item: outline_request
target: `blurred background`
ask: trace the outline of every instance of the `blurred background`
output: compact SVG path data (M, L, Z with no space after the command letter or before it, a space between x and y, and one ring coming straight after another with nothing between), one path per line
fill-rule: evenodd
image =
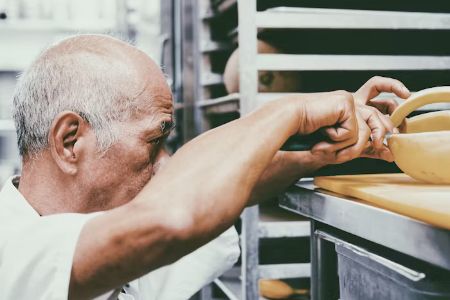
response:
M66 36L82 33L107 33L135 44L145 51L156 61L160 61L160 52L159 1L131 0L0 0L0 178L1 182L14 173L18 173L20 168L18 153L16 147L14 126L11 120L11 111L12 97L17 76L24 70L41 51L56 41Z

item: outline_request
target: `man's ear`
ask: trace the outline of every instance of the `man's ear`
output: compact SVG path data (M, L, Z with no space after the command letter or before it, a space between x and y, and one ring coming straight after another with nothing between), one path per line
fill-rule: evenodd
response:
M90 128L85 120L77 113L70 111L63 111L57 115L52 123L48 138L51 154L55 162L63 172L74 176L78 170L78 163L80 160L83 149L83 144L81 141L87 134Z

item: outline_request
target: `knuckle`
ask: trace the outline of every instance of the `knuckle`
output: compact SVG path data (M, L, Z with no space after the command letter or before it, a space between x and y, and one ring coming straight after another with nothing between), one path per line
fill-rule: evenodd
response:
M378 75L376 75L372 77L369 79L369 81L374 82L379 81L383 79L383 77Z
M386 104L391 105L397 105L397 101L396 101L393 99L386 99L385 102Z
M363 124L365 125L360 128L361 134L361 135L365 136L370 135L371 131L371 129L369 125L367 124Z
M385 115L381 113L379 115L381 119L385 121L386 123L387 124L391 126L392 124L393 126L392 121L389 116L390 115Z
M370 106L366 106L366 108L371 112L369 113L376 114L377 114L378 110L377 108Z
M350 92L343 90L339 90L334 92L335 96L340 100L338 101L351 102L349 101L353 102L353 96Z

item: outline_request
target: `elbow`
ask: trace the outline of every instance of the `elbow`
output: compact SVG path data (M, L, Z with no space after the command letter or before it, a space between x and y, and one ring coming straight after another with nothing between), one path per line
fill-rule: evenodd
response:
M195 227L194 216L192 209L187 209L182 205L178 205L170 207L163 201L133 201L127 204L128 210L125 214L134 216L134 223L137 223L139 228L138 232L145 237L146 236L157 235L159 239L163 242L164 240L170 244L175 241L184 239L190 236Z
M196 231L195 233L197 227L195 223L193 214L188 212L190 211L178 208L166 211L164 215L161 219L161 223L160 225L165 234L174 244L181 243L185 243L196 239Z
M130 204L130 207L134 213L129 214L134 216L135 226L131 234L122 235L113 240L128 249L137 249L143 260L153 261L152 265L155 267L172 263L178 259L199 247L204 241L204 232L200 231L201 226L196 221L195 211L182 205L178 205L169 209L166 205L156 205L143 202ZM155 257L158 257L157 262L155 265Z
M188 254L200 247L209 240L209 234L202 229L202 225L195 221L195 217L187 211L183 211L179 209L175 209L166 214L161 223L160 226L166 238L166 246L164 251L169 259L166 263L171 263Z

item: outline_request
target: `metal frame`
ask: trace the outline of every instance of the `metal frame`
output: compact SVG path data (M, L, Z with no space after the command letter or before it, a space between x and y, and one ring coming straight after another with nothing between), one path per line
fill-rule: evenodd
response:
M333 241L327 235L327 231L331 228L359 237L365 240L425 262L450 272L450 231L432 226L414 219L357 201L349 197L328 192L315 188L312 181L304 181L289 189L286 194L280 197L280 206L288 210L302 215L312 219L311 228L312 279L312 300L336 299L336 265Z
M417 220L354 200L348 197L327 192L320 189L315 190L312 182L303 182L288 190L281 200L280 205L284 208L337 228L354 235L362 237L367 240L384 246L394 250L445 269L450 270L450 231L432 226ZM394 230L383 230L385 229L396 229Z
M198 20L198 1L194 0L187 0L185 1L175 1L176 6L179 6L181 22L179 22L178 27L182 32L182 36L180 39L179 52L179 56L182 60L181 66L182 82L180 86L183 104L183 142L187 142L199 134L199 130L201 126L199 120L198 110L196 106L196 99L201 98L201 91L199 90L200 80L200 71L201 67L198 63L201 59L200 54L199 43L198 43L200 36Z
M241 116L249 113L256 107L255 103L258 85L258 81L256 65L257 48L256 7L256 0L249 0L243 1L238 1L239 45L239 62L246 62L245 64L241 63L239 68L240 76L240 106ZM258 283L259 277L259 257L258 253L259 249L259 238L254 232L258 232L259 206L253 206L245 210L242 216L242 231L241 235L242 259L242 279L243 283L242 294L242 299L259 299Z
M307 55L285 54L261 54L257 56L257 70L304 71L327 71L338 70L342 71L375 70L446 70L450 68L450 56L410 56L388 55Z
M257 13L256 20L258 27L265 28L312 28L316 29L320 28L331 29L429 29L436 29L441 30L446 29L450 29L450 14L440 13L406 12L382 11L347 9L298 8L288 7L281 7Z
M323 300L338 299L337 288L338 288L336 284L338 282L337 275L337 263L333 245L316 234L318 223L313 221L311 224L311 297L315 300Z

